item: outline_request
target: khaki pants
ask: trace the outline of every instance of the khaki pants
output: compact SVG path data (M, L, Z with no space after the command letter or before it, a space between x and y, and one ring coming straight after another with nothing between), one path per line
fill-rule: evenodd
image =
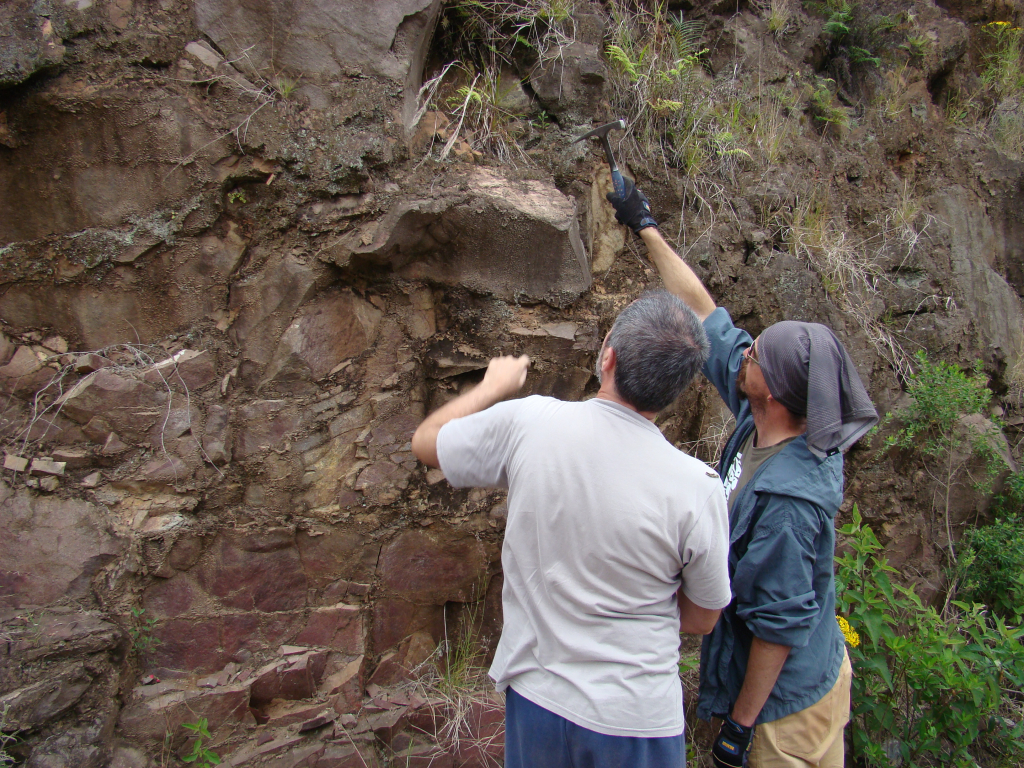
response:
M844 768L844 749L843 730L850 716L852 669L848 653L844 651L844 658L836 684L819 702L805 709L775 721L762 724L756 727L749 758L749 768Z

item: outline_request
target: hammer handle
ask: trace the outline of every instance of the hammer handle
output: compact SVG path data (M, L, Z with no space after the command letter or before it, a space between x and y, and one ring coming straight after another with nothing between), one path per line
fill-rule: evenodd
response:
M613 186L616 195L620 198L624 197L625 189L622 175L617 166L607 134L600 136L606 153L606 157L610 167Z

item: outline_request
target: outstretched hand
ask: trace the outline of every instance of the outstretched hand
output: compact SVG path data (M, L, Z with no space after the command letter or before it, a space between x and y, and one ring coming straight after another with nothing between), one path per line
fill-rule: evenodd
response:
M649 227L657 227L657 223L651 213L650 205L646 196L635 184L631 178L623 177L624 191L621 197L614 191L607 193L606 197L616 211L616 218L619 223L628 226L637 234L643 229Z
M481 386L487 387L494 395L499 400L515 393L524 385L530 361L529 356L523 355L518 357L504 356L491 359L489 363Z

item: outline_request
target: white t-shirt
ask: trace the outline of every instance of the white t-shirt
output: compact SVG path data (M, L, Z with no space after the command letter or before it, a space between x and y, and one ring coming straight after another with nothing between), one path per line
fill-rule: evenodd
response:
M628 408L598 398L577 404L536 396L502 403L444 426L437 437L437 454L446 478L456 487L508 487L508 518L502 554L504 626L490 674L500 691L510 684L524 697L576 724L602 734L641 737L677 736L684 731L682 691L678 673L679 625L678 588L699 606L715 610L728 605L731 595L727 572L728 522L722 481L708 466L671 446L653 423Z

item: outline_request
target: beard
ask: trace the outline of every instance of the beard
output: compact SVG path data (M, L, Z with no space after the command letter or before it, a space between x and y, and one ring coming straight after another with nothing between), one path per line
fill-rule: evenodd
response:
M748 394L745 389L747 368L749 364L747 360L744 358L736 377L736 387L738 396L742 400L748 399Z

